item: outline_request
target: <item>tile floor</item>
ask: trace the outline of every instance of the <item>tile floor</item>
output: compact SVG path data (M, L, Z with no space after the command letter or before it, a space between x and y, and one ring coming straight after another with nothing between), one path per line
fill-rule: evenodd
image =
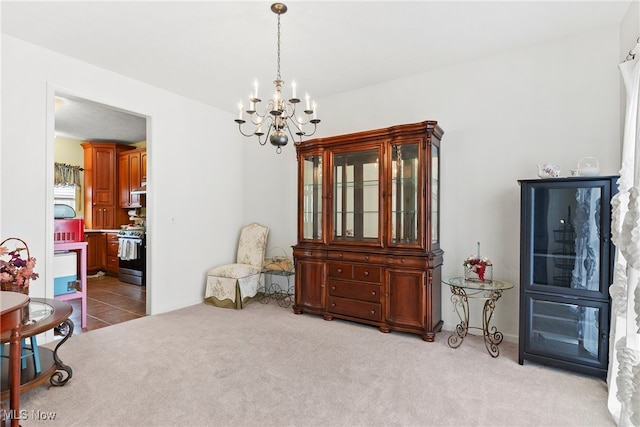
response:
M87 288L88 292L87 299L87 325L86 329L81 329L81 300L72 300L68 302L74 307L70 319L75 323L74 334L85 332L146 316L146 287L121 282L115 277L104 276L88 279Z

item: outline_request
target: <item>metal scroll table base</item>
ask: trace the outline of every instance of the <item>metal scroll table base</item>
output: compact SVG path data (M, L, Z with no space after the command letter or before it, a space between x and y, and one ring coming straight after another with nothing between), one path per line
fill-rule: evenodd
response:
M270 283L265 283L263 293L258 300L264 304L269 304L270 300L275 299L280 307L289 308L293 302L294 296L291 286L290 277L295 273L291 270L263 270L263 274L265 275L265 282L268 282L267 277L274 276L286 277L287 289L283 289L277 282L273 281Z
M496 326L489 326L495 309L496 302L502 295L502 290L479 290L469 293L463 288L451 285L450 286L452 294L451 299L454 309L460 318L460 322L456 327L454 333L448 337L448 345L452 348L456 348L460 346L468 333L469 329L482 329L485 346L489 354L494 358L499 355L499 345L503 340L503 334L497 330ZM477 327L469 326L469 298L486 298L483 308L482 319L482 327Z
M50 381L51 386L64 386L71 378L73 374L72 368L61 361L57 354L59 347L67 341L73 334L74 328L74 323L69 319L67 319L54 329L64 336L57 344L53 352L54 363L57 369L55 371L51 376Z

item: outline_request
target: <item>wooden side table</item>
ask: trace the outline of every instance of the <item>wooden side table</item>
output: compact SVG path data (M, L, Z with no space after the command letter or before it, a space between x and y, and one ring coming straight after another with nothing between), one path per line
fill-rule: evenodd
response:
M72 306L68 303L54 299L32 298L28 305L30 316L30 320L21 326L21 338L28 338L57 327L65 335L57 344L53 351L44 347L39 347L39 353L41 368L41 372L35 372L33 361L28 359L26 369L21 370L21 376L18 382L20 394L26 392L47 381L54 386L63 386L72 376L72 369L63 363L57 354L59 347L73 335L74 324L69 318L73 310ZM0 399L6 399L8 386L16 384L13 380L9 381L9 376L3 363L1 375L1 388ZM3 332L0 338L0 343L9 342L11 338L8 332Z
M501 296L503 291L515 287L512 283L500 280L494 280L486 282L467 280L463 277L450 277L443 279L443 282L450 287L452 294L451 299L454 308L460 319L460 323L456 326L456 330L448 339L449 347L456 348L460 346L469 329L482 329L486 349L492 357L497 357L499 353L498 345L503 341L503 334L497 330L496 326L490 327L490 323L495 309L496 302ZM482 317L482 328L469 326L469 308L468 299L473 298L485 299Z
M0 333L4 334L7 333L10 344L10 358L9 369L10 385L9 389L11 426L15 427L19 426L19 413L21 372L20 365L20 346L23 311L29 304L29 296L19 293L2 291L0 294Z

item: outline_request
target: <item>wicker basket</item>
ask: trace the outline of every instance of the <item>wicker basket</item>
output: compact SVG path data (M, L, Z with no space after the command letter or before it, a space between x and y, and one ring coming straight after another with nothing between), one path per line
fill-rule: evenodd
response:
M30 254L28 246L22 239L12 237L4 240L0 243L0 247L7 247L11 251L26 252L26 257L19 257L26 261L30 259ZM14 281L8 282L0 282L0 291L9 291L21 293L28 295L29 289L30 279L26 279L23 285L19 287Z

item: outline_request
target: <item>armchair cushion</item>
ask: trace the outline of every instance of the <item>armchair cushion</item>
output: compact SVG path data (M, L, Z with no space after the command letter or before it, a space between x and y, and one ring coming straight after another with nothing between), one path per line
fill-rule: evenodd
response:
M228 264L211 269L207 274L209 276L217 276L219 277L236 279L243 278L255 274L260 273L260 269L252 265L244 264Z

